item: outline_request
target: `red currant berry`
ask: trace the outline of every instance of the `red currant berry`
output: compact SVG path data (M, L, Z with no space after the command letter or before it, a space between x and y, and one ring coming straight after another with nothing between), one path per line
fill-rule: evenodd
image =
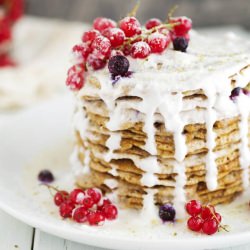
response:
M85 207L79 207L75 209L74 209L72 217L74 221L78 222L79 223L83 223L87 221L87 216L89 213L88 209L87 211Z
M105 218L102 212L98 211L94 212L90 212L87 216L88 223L91 225L101 225L105 220Z
M111 220L112 220L116 219L118 214L118 210L117 210L116 206L115 206L111 204L103 206L102 211L106 219Z
M88 58L87 59L87 63L91 68L92 66L93 70L98 70L104 68L106 64L106 59L102 57L104 56L98 54L98 53L94 54L90 54Z
M54 202L56 206L59 206L68 199L69 193L66 191L59 191L55 194L54 198Z
M187 211L189 215L194 216L196 216L200 214L202 210L202 206L200 202L195 200L192 200L186 204L186 211Z
M123 50L123 54L126 56L130 55L131 51L131 45L127 44L125 46L124 44Z
M134 17L126 17L120 21L119 25L120 27L124 32L127 37L131 37L135 35L141 34L142 28L141 30L141 26L138 20Z
M84 76L83 72L78 72L80 73L76 73L68 75L67 79L66 80L66 85L70 87L69 88L73 91L76 91L81 89L83 87L84 83Z
M103 36L99 36L95 38L91 46L92 50L93 50L97 51L103 55L108 58L111 52L111 45L110 40Z
M157 26L161 25L162 22L160 22L162 21L156 18L151 18L153 19L149 19L146 23L145 25L146 29L151 29Z
M97 210L102 210L102 209L104 206L112 204L110 200L108 199L102 199L104 200L100 201L100 205L99 203L97 208L99 209Z
M157 32L152 34L148 37L148 43L150 47L152 53L159 53L163 52L170 43L171 40L169 36L164 35Z
M84 33L82 37L82 40L85 44L85 42L92 43L95 38L100 35L100 32L97 30L93 29L93 30L88 31Z
M82 205L87 209L89 209L93 207L95 203L91 197L86 197L82 200L81 205Z
M222 219L221 215L219 213L215 213L215 214L217 221L217 222L221 223Z
M75 64L77 65L72 65L74 66L70 67L67 73L68 76L70 76L74 74L79 73L84 71L84 68L82 64Z
M188 228L193 231L198 232L200 231L203 225L203 220L199 217L190 217L187 223Z
M149 46L146 42L138 42L134 44L133 44L131 48L131 56L134 58L138 58L143 59L147 57L150 53L151 50Z
M170 24L174 24L179 23L173 27L173 32L178 36L182 36L189 32L189 31L192 27L192 23L191 19L190 19L186 17L178 17L174 18L171 18L170 20Z
M205 234L210 235L215 234L218 230L218 221L217 223L216 219L209 219L205 221L202 227L202 230Z
M13 1L14 0L10 1L4 1L7 2L8 8L8 18L13 22L17 21L23 14L24 8L24 0L17 0Z
M12 67L16 66L16 64L7 54L3 54L1 55L0 56L0 67Z
M81 204L83 200L85 197L85 192L81 189L75 189L70 193L69 197L71 201L75 204Z
M95 204L99 203L100 199L101 201L102 194L100 190L91 188L86 190L86 194L91 198L92 198L92 199L94 203Z
M108 28L115 28L117 23L112 20L107 18L101 17L99 17L95 19L93 23L93 28L99 31L103 31Z
M201 217L203 220L210 219L213 215L214 213L215 215L215 209L212 205L208 205L208 206L203 207L201 213Z
M12 36L11 29L11 25L8 19L6 18L2 19L0 19L0 43L6 41L11 40Z
M108 29L104 30L103 35L109 39L111 43L111 46L115 48L121 46L123 43L125 39L125 35L123 31L121 29L117 28L110 28L112 29Z
M74 210L75 206L71 201L68 201L64 202L60 205L59 210L61 217L66 218L71 218L72 216L72 211Z
M82 62L86 60L91 51L91 49L87 43L82 43L84 44L75 45L72 50L73 50L74 55L75 55L77 60L80 62Z

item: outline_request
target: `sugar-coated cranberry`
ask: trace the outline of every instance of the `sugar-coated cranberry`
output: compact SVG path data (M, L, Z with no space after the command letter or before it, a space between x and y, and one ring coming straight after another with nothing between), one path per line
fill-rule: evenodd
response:
M173 44L174 50L184 52L186 52L186 50L188 46L188 40L184 37L177 37L173 40Z
M94 40L91 46L92 50L98 51L100 53L106 57L108 57L110 55L111 49L111 44L109 40L105 37L101 35L99 36L97 36Z
M69 74L66 80L66 84L72 91L76 91L81 89L83 87L84 83L84 72L82 71L78 72L75 73L73 75L71 71L70 73L72 74Z
M202 230L205 234L210 235L215 234L218 230L218 226L219 226L217 221L215 220L217 219L209 219L207 220L203 223Z
M98 202L101 200L102 196L102 194L100 190L95 188L91 188L86 190L86 194L93 200L94 204L100 203Z
M125 35L123 31L124 30L122 30L118 28L112 28L104 30L103 35L109 39L111 43L111 46L115 48L121 46L123 43L125 39Z
M209 219L214 216L212 215L215 214L215 210L214 206L210 205L203 207L201 213L201 218L204 220Z
M132 45L131 50L131 56L134 58L138 58L143 59L147 57L148 57L148 54L149 56L151 50L149 46L146 42L136 42L136 43Z
M161 34L162 33L155 32L157 33L152 33L148 38L148 43L150 47L152 53L160 53L164 51L171 41L171 40L170 36Z
M231 100L235 100L237 96L238 97L242 92L242 88L241 87L238 87L234 88L231 92L230 98Z
M94 211L96 212L91 211L87 216L87 220L90 225L99 225L103 224L103 223L105 220L105 218L102 212L100 211Z
M170 21L171 24L178 24L173 27L173 32L178 36L182 36L189 32L192 27L192 20L186 17L177 17L175 18L171 18Z
M75 54L78 61L82 62L86 60L91 51L91 49L89 45L90 44L85 43L81 43L83 44L75 45L72 50L74 54Z
M101 55L97 53L93 53L95 54L90 54L87 59L87 63L91 68L92 66L93 70L98 70L104 68L106 64L106 59Z
M64 202L68 200L69 194L67 191L61 190L63 191L58 191L54 196L54 202L56 206L59 206Z
M75 209L74 208L72 216L73 220L79 223L83 223L87 221L87 216L89 213L88 209L87 211L85 207L79 207Z
M44 183L50 183L54 181L54 177L51 171L47 170L43 170L39 172L38 177L39 181L43 182Z
M75 204L82 204L82 202L85 197L85 192L81 189L75 189L70 193L69 197L71 201Z
M94 200L90 197L86 196L88 197L86 197L82 200L81 205L82 205L87 209L88 209L92 208L95 204Z
M162 220L163 222L170 221L174 221L176 213L176 212L172 205L170 204L165 204L161 206L159 210L159 216Z
M141 26L138 20L134 17L125 17L125 18L121 20L119 24L120 28L121 29L123 30L127 38L128 37L133 37L135 35L141 34L142 31Z
M129 63L128 59L124 56L120 55L115 56L111 57L109 61L108 66L110 73L114 75L114 76L121 75L121 76L125 75L128 71L129 67Z
M200 214L202 210L202 206L200 202L195 200L192 200L186 204L186 211L187 211L189 215L194 216L198 215Z
M82 35L82 40L85 44L85 42L90 43L92 43L95 38L100 35L101 35L99 31L98 30L92 29L92 30L84 32L83 37Z
M148 20L145 25L146 29L151 29L157 26L161 25L162 22L160 22L162 21L156 18L152 18Z
M196 217L194 216L195 217L190 217L188 221L187 220L187 225L189 229L193 231L198 232L200 231L202 227L204 222L203 221L200 217Z
M93 28L99 31L103 31L108 28L112 28L116 27L116 22L108 18L103 17L99 17L95 19L93 23Z
M102 211L106 219L111 220L112 220L116 219L118 215L118 211L116 206L111 204L109 204L104 206L103 205Z
M75 205L69 200L65 202L64 202L60 205L59 210L61 217L66 218L70 218L72 217L72 213L75 207Z

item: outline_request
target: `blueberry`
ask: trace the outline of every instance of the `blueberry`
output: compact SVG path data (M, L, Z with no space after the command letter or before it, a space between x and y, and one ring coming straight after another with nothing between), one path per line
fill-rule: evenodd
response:
M241 87L238 87L234 88L231 92L230 99L233 100L237 97L239 96L242 91L242 88Z
M44 183L50 183L54 181L54 177L52 173L48 170L44 170L40 171L40 172L38 176L39 181L43 182Z
M184 37L178 37L174 39L173 42L174 50L184 52L186 52L186 50L188 46L188 40Z
M170 221L174 221L176 213L176 212L172 205L167 203L167 204L162 205L159 209L159 216L162 220L163 222Z
M117 75L123 76L128 72L129 66L129 62L127 58L125 56L121 55L117 55L112 57L111 58L109 61L108 66L110 73L114 76L119 76Z

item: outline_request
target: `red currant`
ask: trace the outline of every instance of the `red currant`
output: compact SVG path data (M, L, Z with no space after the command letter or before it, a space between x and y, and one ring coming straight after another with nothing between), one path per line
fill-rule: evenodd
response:
M219 213L215 213L215 214L217 221L217 222L221 223L222 219L221 215Z
M85 192L81 189L75 189L70 193L69 197L71 201L75 204L81 204L83 200L85 197Z
M138 58L143 59L147 57L150 53L151 50L149 46L146 42L136 42L136 43L132 45L131 50L131 56L134 58Z
M116 206L115 206L111 204L107 204L109 205L104 205L102 209L102 211L106 219L111 220L112 220L116 219L118 214L118 210L117 210Z
M76 91L81 89L83 87L84 83L84 73L82 70L82 72L71 74L69 74L66 81L66 85L69 86L69 87L72 91Z
M93 50L97 51L106 57L110 57L109 56L111 52L111 44L109 40L105 37L101 35L99 36L97 36L94 40L91 46L92 50Z
M79 223L83 223L87 221L87 216L89 213L88 209L87 211L85 207L79 207L75 209L74 209L72 217L74 221L78 222Z
M126 56L130 55L131 51L131 45L127 44L125 46L124 44L123 50L123 54Z
M169 36L164 35L157 32L152 34L148 37L148 43L150 47L152 53L159 53L163 52L170 43L171 40Z
M71 201L68 201L64 202L60 205L59 210L61 217L66 218L71 218L72 216L72 211L74 210L75 206Z
M102 209L105 205L109 205L112 204L110 200L108 199L103 199L98 206L98 210L102 210Z
M13 1L4 1L7 2L8 6L8 18L13 22L17 21L23 14L24 8L24 0L13 0L15 1L11 0Z
M7 54L3 54L1 55L0 56L0 67L12 67L16 66L16 64Z
M94 204L100 203L98 202L100 201L102 196L101 191L100 190L91 188L86 190L86 194L93 200Z
M72 49L78 60L78 61L82 62L86 60L91 51L91 50L90 46L86 43L81 43L83 44L75 45Z
M134 17L126 17L120 21L119 25L120 27L124 32L127 37L131 37L135 35L141 34L142 28L141 30L141 26L138 20Z
M97 53L93 53L95 54L90 54L87 59L87 64L93 68L93 70L98 70L104 68L106 64L106 59L101 55Z
M89 209L93 207L95 203L93 199L90 197L86 197L81 201L81 205L82 205L87 209Z
M210 235L215 234L218 230L218 221L217 223L216 219L209 219L205 221L202 227L202 230L205 234Z
M104 30L103 35L109 39L111 43L111 46L115 48L121 46L123 43L125 39L125 35L123 31L124 30L122 30L118 28L112 28Z
M157 26L161 25L162 22L160 22L162 21L156 18L151 18L153 19L149 19L146 23L145 25L146 29L151 29Z
M215 215L215 209L212 205L208 205L208 206L203 207L201 213L201 217L203 220L210 219L213 215L214 213Z
M101 17L99 17L94 20L93 25L94 29L98 30L99 31L103 31L108 28L112 28L116 27L116 22L115 22L112 20L107 18Z
M98 225L102 224L105 220L105 218L102 212L98 211L94 212L90 212L87 216L88 223L91 225Z
M2 18L4 19L0 19L0 43L6 41L11 40L12 36L11 29L11 25L8 19L6 18Z
M70 67L67 73L68 76L70 76L74 74L79 73L84 71L84 68L82 64L75 64L77 65L72 65L74 66Z
M199 217L190 217L187 223L188 228L193 231L198 232L200 231L203 225L203 220Z
M54 198L54 202L56 206L59 206L68 199L69 193L66 191L59 191L55 194Z
M85 32L82 37L82 41L85 42L92 43L95 38L100 35L100 32L98 30L92 29L92 30Z
M194 216L196 216L200 214L202 210L202 206L200 202L195 200L192 200L186 204L186 211L187 211L189 215Z
M178 36L182 36L189 32L189 31L192 27L192 23L191 19L190 19L186 17L178 17L174 18L171 18L170 20L170 24L174 24L179 23L173 27L173 32Z

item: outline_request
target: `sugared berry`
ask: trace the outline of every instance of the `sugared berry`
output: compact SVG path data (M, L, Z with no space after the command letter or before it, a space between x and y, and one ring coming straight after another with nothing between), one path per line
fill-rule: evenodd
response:
M70 193L69 197L71 201L75 204L82 204L82 202L85 197L85 192L81 189L75 189Z
M198 215L200 214L202 210L202 206L200 202L195 200L192 200L186 204L186 209L189 215L194 216Z
M149 46L146 42L137 42L133 44L131 48L131 56L134 58L138 58L143 59L147 57L150 53L151 50Z
M187 223L188 228L193 231L198 232L200 231L203 225L203 220L199 217L190 217Z
M164 51L171 41L171 40L170 36L162 34L157 32L152 34L148 37L148 44L150 47L152 53L160 53Z
M151 29L157 26L161 25L162 22L160 22L162 21L156 18L151 18L153 19L149 19L146 23L145 25L146 29Z
M212 215L215 214L215 209L212 205L208 205L208 206L203 207L201 213L201 218L204 220L209 219L214 216Z
M164 204L166 205L162 205L159 210L159 217L161 218L163 222L170 221L174 221L176 213L176 212L172 205L170 204Z
M88 209L87 211L85 207L79 207L75 209L74 208L72 216L73 220L79 223L83 223L87 221L87 216L89 213Z
M86 197L81 201L81 205L82 205L87 209L89 209L93 207L95 203L93 199L90 197Z
M106 219L111 220L112 220L116 219L118 214L118 210L117 210L116 206L115 206L111 204L107 204L109 205L104 205L102 209L102 211Z
M105 205L109 205L112 204L110 200L108 199L104 199L100 201L98 205L98 210L102 210L102 209Z
M188 46L188 40L184 37L176 37L173 41L174 50L184 52L186 52L186 50Z
M86 190L86 194L93 200L94 204L100 203L98 202L101 200L102 194L100 190L98 189L91 188Z
M108 18L103 17L99 17L95 19L93 23L93 28L101 32L108 28L115 28L116 26L116 22Z
M44 183L50 183L54 181L54 177L51 171L47 170L42 170L38 175L39 182L40 181Z
M90 54L87 59L87 63L91 68L92 66L93 70L98 70L104 68L106 64L106 59L102 57L104 56L97 53L93 53L95 54Z
M91 51L90 46L86 43L81 43L83 44L75 45L72 50L76 58L79 63L82 62L84 62L87 58Z
M101 35L99 36L97 36L94 40L91 46L92 50L96 50L94 51L98 52L104 56L107 57L110 55L111 49L111 44L109 40L105 37Z
M242 92L242 88L241 87L238 87L234 88L231 92L230 98L231 100L235 100L237 96L238 97Z
M90 225L99 225L103 224L103 223L105 220L105 218L102 212L101 211L98 211L94 212L90 212L87 216L87 220Z
M108 66L110 73L115 76L119 75L124 76L128 71L129 67L129 63L128 59L125 56L119 55L115 56L113 56L109 61Z
M82 40L85 44L85 42L90 43L92 43L95 38L100 35L100 32L98 30L92 29L92 30L85 32L82 37Z
M125 39L125 35L123 31L124 30L122 30L118 28L112 28L104 30L103 35L109 39L112 47L116 48L117 47L121 46L123 43Z
M125 17L125 18L121 20L119 24L120 28L121 29L123 30L127 38L128 37L133 37L135 35L141 34L142 31L141 26L138 20L134 17Z
M75 207L75 205L69 200L65 202L64 202L60 205L59 210L61 217L66 218L70 218L72 217L72 213Z
M69 193L66 191L61 190L63 191L59 191L55 194L54 198L54 202L56 206L59 206L68 199Z
M209 219L207 220L203 223L202 230L205 234L210 235L215 234L218 230L218 221L217 223L216 219Z
M169 24L178 24L173 27L173 32L178 36L182 36L189 32L192 27L192 23L191 19L190 19L186 17L178 17L174 18L171 18L169 22L171 23Z
M81 89L83 87L84 83L84 71L77 72L72 74L72 71L71 71L66 80L66 84L72 91L76 91Z

